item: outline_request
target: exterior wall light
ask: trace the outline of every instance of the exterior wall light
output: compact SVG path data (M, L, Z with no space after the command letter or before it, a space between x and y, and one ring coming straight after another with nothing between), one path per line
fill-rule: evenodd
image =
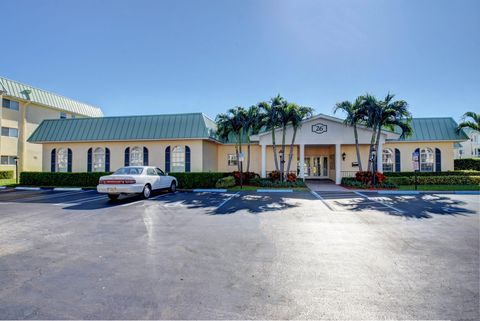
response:
M344 151L342 154L342 159L344 162L346 158L346 154Z

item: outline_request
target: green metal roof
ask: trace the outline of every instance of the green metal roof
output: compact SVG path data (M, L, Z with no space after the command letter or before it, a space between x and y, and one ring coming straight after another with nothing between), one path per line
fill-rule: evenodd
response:
M457 133L456 129L458 125L452 117L435 117L433 118L413 118L411 124L413 131L413 135L404 139L398 139L398 141L463 141L469 139L464 132ZM398 127L394 132L400 134Z
M35 143L56 142L89 141L117 141L140 140L183 139L193 138L202 139L215 139L216 127L214 121L210 119L201 113L192 113L188 114L175 114L140 116L131 116L65 119L45 120L41 123L27 141Z
M29 100L38 104L51 107L59 110L86 116L91 117L101 117L103 114L100 108L80 102L43 90L2 77L0 77L0 90L6 91L5 96L8 96L24 100Z

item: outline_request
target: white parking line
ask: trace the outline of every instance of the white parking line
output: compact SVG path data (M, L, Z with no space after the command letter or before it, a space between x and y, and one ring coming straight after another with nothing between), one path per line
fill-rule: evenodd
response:
M315 191L311 191L311 194L322 201L324 205L332 211L336 211L337 210L332 207L332 206L327 203L325 199L316 192Z
M377 200L362 193L355 191L354 192L354 193L367 199L375 202L385 207L387 207L396 211L399 213L403 213L405 212L401 210L384 202Z
M141 202L149 201L158 199L159 198L167 196L176 194L176 192L174 193L169 193L163 194L153 197L150 198L146 200L143 199L133 202L120 205L120 207L125 207L140 203Z
M239 196L240 194L240 192L236 192L238 193L233 194L222 202L221 205L220 203L218 207L217 205L217 209L219 209L223 206L229 201L235 197Z
M66 196L70 196L76 194L81 194L85 192L72 192L70 193L64 193L50 194L36 195L31 197L20 199L18 200L21 201L27 201L40 200L44 200L48 199L61 197Z

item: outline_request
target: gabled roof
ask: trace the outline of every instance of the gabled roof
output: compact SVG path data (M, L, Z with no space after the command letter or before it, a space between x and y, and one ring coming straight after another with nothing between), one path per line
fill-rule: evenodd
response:
M413 131L412 135L403 139L394 139L390 141L463 141L469 139L463 131L457 133L456 129L458 125L452 117L434 117L432 118L413 118L411 124ZM394 132L400 133L398 127Z
M131 116L88 118L44 120L37 128L27 141L35 143L60 142L103 141L159 140L176 139L215 139L215 135L216 127L214 121L210 119L201 113L189 113L184 114L175 114L140 116Z
M0 77L0 90L7 92L3 95L23 100L29 100L35 103L46 106L63 111L91 117L101 117L103 114L100 108L68 98L40 89L15 81L2 77Z

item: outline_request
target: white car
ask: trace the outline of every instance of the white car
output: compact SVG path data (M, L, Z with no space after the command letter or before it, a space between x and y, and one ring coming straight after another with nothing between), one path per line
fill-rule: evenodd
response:
M176 178L165 173L161 170L155 167L147 166L127 166L119 169L110 175L101 177L96 190L100 193L107 193L109 198L112 200L117 200L120 194L141 194L145 199L149 198L153 190L168 189L172 192L175 192L178 183Z

